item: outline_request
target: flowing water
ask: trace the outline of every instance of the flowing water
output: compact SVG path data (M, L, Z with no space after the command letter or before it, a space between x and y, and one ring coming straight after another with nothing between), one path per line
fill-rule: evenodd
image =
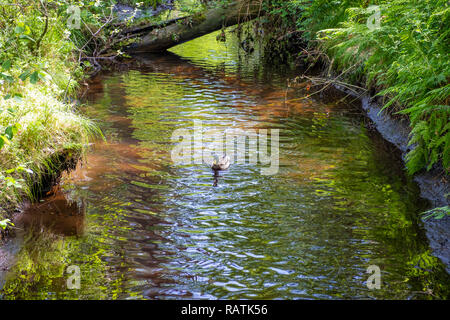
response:
M256 51L249 57L237 49L235 41L216 42L214 33L172 49L170 54L140 58L141 63L122 72L103 73L92 80L86 98L86 115L99 121L107 141L95 143L82 164L61 182L60 188L38 204L28 205L15 222L21 229L5 248L14 251L14 263L3 275L1 298L158 299L201 298L216 299L381 298L416 299L449 297L449 278L440 261L431 255L418 214L427 208L428 203L420 199L418 187L403 173L403 165L396 151L368 127L357 103L331 92L305 97L316 89L304 83L288 88L287 83L297 72L276 66L263 66ZM231 128L252 131L261 136L262 129L279 129L279 169L274 175L261 174L264 164L236 163L216 177L207 165L194 163L176 164L171 160L171 152L176 144L171 138L174 130L181 128L193 133L194 121L202 124L203 132L217 128L220 132ZM381 271L381 289L369 289L366 284L369 265L377 265ZM76 288L72 272L79 267L80 287Z

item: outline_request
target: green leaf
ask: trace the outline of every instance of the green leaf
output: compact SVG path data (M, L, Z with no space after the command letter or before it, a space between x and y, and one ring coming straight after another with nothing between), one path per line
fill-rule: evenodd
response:
M23 95L19 93L15 93L14 92L13 97L17 102L21 102L23 97Z
M10 142L7 138L6 136L2 135L0 135L0 149L6 144L10 144Z
M2 64L2 68L4 71L8 71L11 67L11 61L9 60L5 60Z
M5 133L6 137L11 141L15 134L16 135L20 127L19 123L9 126L5 129Z
M24 34L21 34L19 37L19 39L28 40L34 42L36 42L36 40L35 40L29 36Z
M447 215L450 215L450 207L448 206L443 206L445 207L440 207L429 210L422 213L421 212L422 217L423 215L422 220L426 220L430 218L439 219L437 220L441 219Z
M20 26L16 26L14 30L14 31L16 34L20 34L24 32L25 30L26 29Z
M38 71L34 71L30 76L30 83L35 84L36 84L39 79L39 75Z
M6 80L11 83L14 82L14 78L9 75L5 74L0 72L0 78L4 78Z
M43 80L44 82L47 78L48 77L49 77L48 73L46 73L46 72L42 70L38 72L38 75L39 79Z
M12 177L6 177L5 179L7 187L16 186L16 180Z
M28 70L24 72L18 77L23 81L25 81L27 78L28 77L30 76L30 71Z
M5 134L8 139L11 140L12 140L12 139L14 135L14 131L12 126L8 126L5 130Z
M30 174L33 174L34 173L33 170L32 170L21 165L16 168L12 170L15 170L13 171L19 172L19 173L24 171Z
M9 225L14 226L14 225L11 221L10 219L3 219L5 220L0 220L0 228L4 229L2 230L7 229L5 228Z

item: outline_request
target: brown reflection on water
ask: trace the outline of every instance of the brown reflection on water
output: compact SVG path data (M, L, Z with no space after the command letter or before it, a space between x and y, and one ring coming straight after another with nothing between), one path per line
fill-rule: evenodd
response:
M59 189L55 187L53 194L43 199L37 203L27 203L20 214L15 219L14 224L21 227L26 231L39 231L43 230L57 234L67 236L80 236L84 233L85 223L85 207L83 203L79 203L67 200L66 195Z

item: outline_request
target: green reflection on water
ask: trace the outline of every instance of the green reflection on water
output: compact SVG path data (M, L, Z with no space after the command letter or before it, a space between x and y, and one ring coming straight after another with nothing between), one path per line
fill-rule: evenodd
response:
M418 187L403 174L403 165L381 138L367 131L356 108L348 102L316 100L295 100L305 94L300 91L285 92L286 74L259 65L257 51L243 62L234 39L225 44L216 42L214 33L172 49L185 60L170 54L152 59L143 69L105 75L95 80L89 98L88 115L101 120L108 142L97 144L88 157L88 163L63 184L66 194L76 201L83 201L85 231L77 236L61 236L41 229L25 232L21 250L2 290L2 297L7 299L40 298L101 298L273 298L449 298L449 278L439 260L431 256L417 214L428 205L418 197ZM193 120L202 120L204 128L280 129L280 170L275 176L261 176L260 165L235 164L219 178L218 186L213 188L213 177L208 167L201 165L176 166L171 161L171 133L178 128L193 129ZM377 264L382 270L382 286L380 290L370 290L365 286L367 266ZM81 290L67 290L65 269L70 265L80 265L82 275Z

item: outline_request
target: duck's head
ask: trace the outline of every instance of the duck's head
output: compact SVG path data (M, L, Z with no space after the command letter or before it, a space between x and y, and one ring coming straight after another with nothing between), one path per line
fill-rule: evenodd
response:
M229 157L225 154L224 154L220 157L216 154L214 154L213 159L214 157L213 162L213 164L219 164L224 163L229 161Z
M215 154L213 157L214 158L212 164L211 163L211 168L214 170L224 170L228 168L230 164L230 158L225 154L221 157Z

